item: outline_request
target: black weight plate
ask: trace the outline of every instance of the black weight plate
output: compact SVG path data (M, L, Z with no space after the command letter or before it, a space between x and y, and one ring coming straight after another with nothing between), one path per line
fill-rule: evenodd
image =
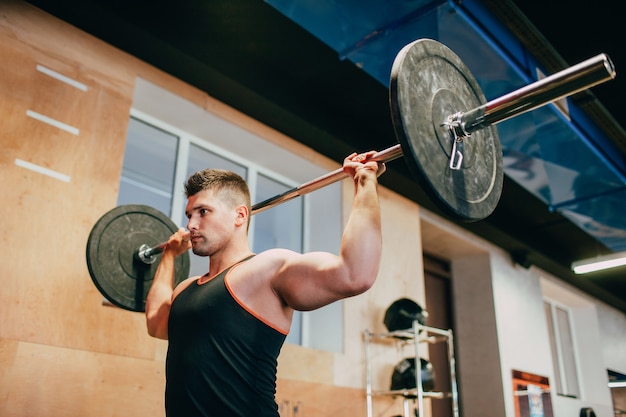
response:
M116 306L129 310L139 312L145 311L145 301L160 259L151 264L146 264L136 258L136 252L141 245L155 246L166 241L178 228L167 216L152 207L141 205L123 205L110 210L101 217L92 228L88 239L86 251L87 263L90 275L95 285L104 297ZM188 277L190 265L189 255L187 252L175 259L175 283L180 282Z
M409 357L404 359L395 365L393 370L390 388L392 390L406 390L416 388L416 361L414 357ZM420 358L420 371L423 391L433 391L435 386L435 379L436 377L433 365L427 360L423 358ZM407 395L407 397L415 397L411 395Z
M481 106L486 100L477 82L469 70L457 55L444 45L431 39L420 39L405 46L398 54L393 64L390 83L390 104L394 129L402 148L405 159L412 173L436 205L447 215L454 219L469 222L481 220L489 216L498 204L502 192L503 174L501 146L496 128L492 126L479 130L456 145L463 155L462 167L457 171L449 168L453 139L449 129L443 125L448 116L461 111L465 112Z
M411 330L413 327L413 323L416 319L421 325L425 325L428 314L417 302L407 298L400 298L392 303L388 308L385 313L383 321L388 331Z

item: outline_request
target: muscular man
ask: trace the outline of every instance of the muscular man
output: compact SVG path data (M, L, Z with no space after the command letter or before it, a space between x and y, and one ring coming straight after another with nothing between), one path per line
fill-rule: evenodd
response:
M248 229L251 209L249 191L244 179L231 172L220 170L205 170L192 175L186 183L188 231L181 229L169 238L147 298L146 313L148 331L151 336L169 340L166 364L166 385L165 404L168 417L279 416L275 399L277 358L290 327L294 310L306 311L316 309L341 299L361 294L372 286L378 273L381 250L381 229L376 177L386 170L384 165L367 159L376 152L369 152L361 155L353 154L344 159L343 169L354 179L355 192L351 212L342 237L340 253L312 252L303 254L284 249L271 249L258 254L252 254L248 240ZM204 276L186 279L174 288L174 259L190 248L198 255L211 257L209 271Z

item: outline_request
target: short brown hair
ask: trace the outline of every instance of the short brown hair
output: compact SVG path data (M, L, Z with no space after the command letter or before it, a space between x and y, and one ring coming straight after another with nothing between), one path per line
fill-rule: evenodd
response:
M225 202L233 207L241 205L245 205L250 213L251 207L249 188L245 180L239 175L231 171L220 169L205 169L195 173L189 177L185 185L185 196L190 197L203 190L215 190Z

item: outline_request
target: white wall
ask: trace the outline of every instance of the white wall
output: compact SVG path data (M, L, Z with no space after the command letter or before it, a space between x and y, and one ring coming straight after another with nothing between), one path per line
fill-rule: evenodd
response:
M603 303L596 304L600 337L602 341L602 346L603 358L607 369L626 374L626 315L615 309Z
M581 407L592 407L598 417L614 417L613 408L608 382L607 369L626 374L626 315L589 296L568 284L534 267L526 269L514 263L507 253L424 210L423 219L428 235L423 235L425 251L450 261L452 266L453 306L455 313L455 337L457 344L457 366L462 415L500 416L515 417L515 406L513 394L512 371L518 370L550 378L553 417L578 417ZM574 399L556 395L549 337L543 303L544 296L570 307L577 353L581 398ZM495 388L493 383L500 383L501 387ZM494 374L495 367L499 375Z
M501 369L505 390L506 416L515 416L512 377L512 371L517 370L547 377L554 382L551 354L547 325L543 305L542 293L538 277L534 271L514 264L506 253L492 251L491 256L492 265L496 318L501 359Z
M568 413L559 415L571 415L578 412L581 407L592 407L598 416L614 416L611 394L607 386L608 378L606 370L610 369L622 373L626 364L626 315L603 303L591 297L577 289L550 276L544 275L541 279L542 288L545 295L570 307L574 326L574 337L577 350L581 399L575 399L553 396L553 401L558 410Z

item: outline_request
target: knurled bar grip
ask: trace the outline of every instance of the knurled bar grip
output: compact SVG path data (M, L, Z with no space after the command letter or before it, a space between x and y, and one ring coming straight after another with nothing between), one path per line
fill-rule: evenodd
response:
M294 188L283 193L254 205L251 210L253 215L277 205L319 189L331 184L347 178L348 174L343 171L343 167ZM375 161L385 163L400 158L403 154L400 143L373 155L368 161Z

